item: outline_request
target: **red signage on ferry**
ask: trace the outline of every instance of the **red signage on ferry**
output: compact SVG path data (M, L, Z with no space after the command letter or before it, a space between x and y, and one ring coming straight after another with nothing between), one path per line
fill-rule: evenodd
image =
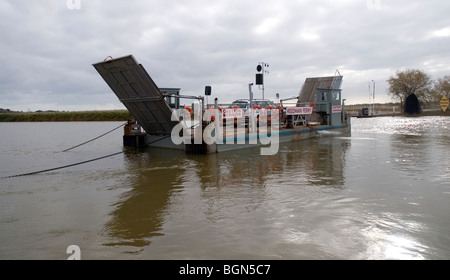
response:
M289 107L287 108L286 109L286 114L289 115L311 115L313 112L313 107Z

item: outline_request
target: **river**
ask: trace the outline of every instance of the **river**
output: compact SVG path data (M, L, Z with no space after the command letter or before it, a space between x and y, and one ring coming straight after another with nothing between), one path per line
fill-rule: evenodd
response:
M121 122L0 123L0 259L66 259L71 256L66 249L71 245L76 245L82 259L109 259L208 260L221 259L257 260L348 259L352 260L381 259L450 259L450 117L422 117L418 118L388 117L367 119L352 119L352 135L344 135L322 132L318 137L280 145L279 152L273 156L261 156L258 148L207 155L188 155L182 152L152 149L139 150L122 147L122 128L95 141L67 152L62 151L95 137L118 126ZM84 161L125 150L122 154L89 163L28 176L5 178L13 175L43 170Z

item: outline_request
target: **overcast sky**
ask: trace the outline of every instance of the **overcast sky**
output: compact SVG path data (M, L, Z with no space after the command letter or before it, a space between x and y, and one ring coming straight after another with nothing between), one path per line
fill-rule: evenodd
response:
M369 83L374 79L376 87L376 102L389 102L386 80L398 70L410 68L424 70L436 79L450 74L450 1L431 0L367 0L301 1L230 0L222 1L200 0L141 0L128 1L108 0L38 0L0 0L0 107L19 111L119 109L125 108L91 65L109 56L119 57L131 54L144 66L159 87L179 87L185 95L203 95L206 84L212 86L214 95L222 103L248 97L248 84L254 82L258 62L265 62L270 65L265 76L265 97L275 99L276 92L283 98L297 96L306 77L333 76L337 68L344 77L343 94L347 104L369 102ZM257 97L261 97L261 92L256 86L253 91Z

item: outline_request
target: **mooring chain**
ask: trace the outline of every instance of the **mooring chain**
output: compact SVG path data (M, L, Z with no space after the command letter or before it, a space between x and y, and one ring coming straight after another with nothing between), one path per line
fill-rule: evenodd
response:
M113 132L118 129L127 124L128 123L124 123L117 127L97 137L85 142L70 148L62 151L65 152L66 152L81 146L91 142L100 138L108 134Z
M107 158L115 156L121 154L125 153L125 150L119 152L107 155L92 159L80 162L62 166L43 170L15 175L3 177L0 179L5 179L12 178L28 176L35 175L42 173L59 170L62 169L71 167L88 163ZM171 137L170 135L169 135L153 141L151 142L146 143L138 147L139 148L143 148L149 145L153 144L157 142L165 139Z
M27 176L39 174L41 173L53 171L78 165L84 164L87 163L106 158L114 156L123 153L123 152L124 151L108 155L93 159L77 163L67 165L49 169L38 171L21 174L11 176L3 177L1 178L3 179L10 178ZM61 152L66 152L74 149L96 140L110 133L111 133L127 124L128 123L125 123L105 133L90 140L70 148L63 151Z
M67 165L54 168L47 169L39 171L32 172L21 174L4 177L2 177L2 179L6 179L11 178L28 176L35 175L42 173L53 171L66 168L84 164L103 159L118 155L124 153L124 151L123 151L112 154L93 159Z

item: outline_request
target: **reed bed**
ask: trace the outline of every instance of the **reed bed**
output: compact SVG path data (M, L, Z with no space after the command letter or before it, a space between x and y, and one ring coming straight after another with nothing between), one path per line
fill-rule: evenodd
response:
M22 112L0 113L0 122L60 122L83 121L125 121L134 117L126 110L105 110L103 111L91 111L55 112Z

